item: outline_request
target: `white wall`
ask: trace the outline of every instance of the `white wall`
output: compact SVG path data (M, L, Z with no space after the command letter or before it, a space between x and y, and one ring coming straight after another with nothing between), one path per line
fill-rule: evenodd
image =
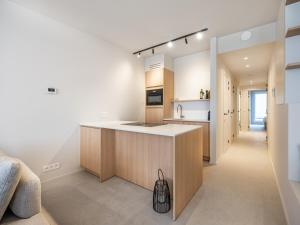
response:
M232 96L225 96L226 91L224 89L224 83L225 79L231 83L229 84L234 86L237 91L237 83L232 74L230 70L229 70L221 59L221 57L217 57L217 82L216 91L217 97L216 130L216 161L219 160L223 153L225 153L228 146L224 144L224 137L231 137L233 133L236 138L237 136L237 96L235 91L235 94L229 94ZM225 98L227 98L226 100L229 104L230 111L234 110L235 114L231 118L227 118L230 120L231 129L228 129L228 127L225 127L224 120L224 112L226 108L225 103Z
M216 94L217 98L216 117L216 161L218 161L223 153L224 153L224 116L223 117L224 109L224 100L223 95L224 91L223 89L224 77L227 71L228 74L229 72L227 68L223 62L221 61L220 57L217 57L217 77Z
M300 94L299 90L300 80L300 69L295 69L293 70L287 70L283 79L285 78L285 86L281 88L285 90L285 103L300 103ZM300 62L300 35L284 39L285 51L285 64L292 64ZM285 31L291 28L298 27L300 26L300 2L296 2L298 3L291 4L285 7L285 11L283 12L285 17L285 26L283 30ZM300 182L300 177L299 179Z
M276 86L276 77L278 74L276 62L278 61L275 54L272 60L269 72L268 85L268 146L270 157L272 161L275 175L285 214L289 225L298 225L300 220L300 202L299 195L297 198L297 193L294 189L294 182L290 181L288 177L289 161L288 157L289 155L289 151L295 149L290 149L289 142L295 142L295 138L299 138L299 135L290 137L289 133L291 128L289 120L295 118L295 113L299 115L298 111L290 112L290 110L300 109L293 106L291 108L286 104L276 104L276 96L273 95L272 91ZM299 125L299 120L297 119L298 122L294 122L296 126ZM296 128L299 129L299 126Z
M174 59L174 97L178 99L200 99L200 90L210 90L210 51L204 51L198 53ZM183 107L183 113L186 118L193 119L200 119L207 120L207 114L209 110L209 101L200 102L184 102L180 103ZM174 104L174 114L176 117L176 109L178 104Z
M244 31L239 32L228 35L218 38L218 52L219 54L232 51L235 51L239 49L247 48L261 44L270 43L275 41L276 39L276 23L272 23L268 24L252 28L247 30L251 32L251 38L248 40L241 40L241 36Z
M300 184L289 179L290 178L296 179L299 178L299 130L300 122L299 117L300 109L299 104L285 104L284 100L284 87L290 89L289 85L289 77L286 77L285 68L285 53L291 49L286 48L284 43L285 37L285 1L282 1L277 23L277 42L274 51L269 71L268 80L268 148L274 171L286 218L289 225L298 225L300 220ZM288 17L288 25L293 19ZM293 94L298 93L298 89L295 88ZM285 80L286 78L288 81L285 85Z
M296 2L298 3L291 4L285 7L285 22L286 28L296 27L299 26L300 22L300 16L299 18L300 8L300 2Z
M122 51L110 44L101 40L7 1L0 0L0 100L1 104L0 113L0 148L10 155L21 158L44 180L57 176L73 172L79 169L79 122L84 121L104 119L119 119L130 120L143 119L144 111L144 79L143 64L130 54ZM42 166L52 162L60 162L62 166L60 170L42 175ZM56 87L59 91L59 95L46 95L46 87Z
M300 111L300 103L292 103L294 104L289 104L288 113L288 119L289 117L288 126L289 139L288 142L288 151L289 177L290 180L298 182L298 192L300 192L300 139L300 134L299 130L300 124L300 117L299 119ZM298 197L300 200L300 195Z
M210 74L211 72L210 79L210 88L211 92L210 97L210 109L211 113L210 132L210 163L216 164L217 160L217 132L218 112L218 90L217 92L218 85L218 70L217 72L218 66L217 67L218 61L217 53L218 49L217 44L217 39L218 38L214 37L210 39Z

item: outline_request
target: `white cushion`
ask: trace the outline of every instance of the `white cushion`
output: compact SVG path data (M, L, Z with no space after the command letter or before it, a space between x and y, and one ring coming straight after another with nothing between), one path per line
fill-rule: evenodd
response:
M28 218L40 213L41 209L41 186L40 179L21 161L19 161L21 166L21 178L12 199L10 203L10 208L15 215L21 218Z
M4 214L17 186L20 179L21 175L20 163L16 160L12 158L5 156L0 156L0 220L2 219L3 215Z

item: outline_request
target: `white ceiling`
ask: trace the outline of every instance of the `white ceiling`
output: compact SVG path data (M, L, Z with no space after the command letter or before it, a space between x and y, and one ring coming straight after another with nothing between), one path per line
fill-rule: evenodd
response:
M262 83L267 83L267 77L271 59L274 43L266 44L244 49L223 54L219 55L225 64L232 73L237 79L241 85L248 85ZM243 59L248 56L248 60ZM249 64L249 68L245 67Z
M192 39L187 47L183 42L176 44L170 51L163 47L160 51L168 51L169 55L176 57L207 49L209 48L209 38L213 36L221 36L275 21L281 0L175 0L105 0L91 0L87 1L81 0L10 0L33 10L84 31L98 36L130 52L145 48L158 43L164 42L179 36L196 31L205 27L209 28L204 40L200 41L193 41Z

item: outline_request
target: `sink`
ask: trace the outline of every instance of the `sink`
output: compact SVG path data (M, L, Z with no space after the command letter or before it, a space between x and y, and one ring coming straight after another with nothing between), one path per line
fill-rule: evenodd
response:
M121 125L137 126L148 127L153 127L165 125L161 123L151 123L137 122L133 122L131 123L126 123Z

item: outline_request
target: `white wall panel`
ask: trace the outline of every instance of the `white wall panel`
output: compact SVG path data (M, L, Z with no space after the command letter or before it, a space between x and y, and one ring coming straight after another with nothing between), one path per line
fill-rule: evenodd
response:
M104 119L111 120L119 119L130 120L142 119L144 114L144 72L142 62L135 57L100 39L82 32L5 0L0 2L0 116L0 148L8 154L22 159L44 180L65 174L73 172L79 169L79 122L84 121L92 121ZM42 166L54 162L60 162L62 167L58 170L47 173L42 173ZM58 87L58 95L47 94L47 87Z

